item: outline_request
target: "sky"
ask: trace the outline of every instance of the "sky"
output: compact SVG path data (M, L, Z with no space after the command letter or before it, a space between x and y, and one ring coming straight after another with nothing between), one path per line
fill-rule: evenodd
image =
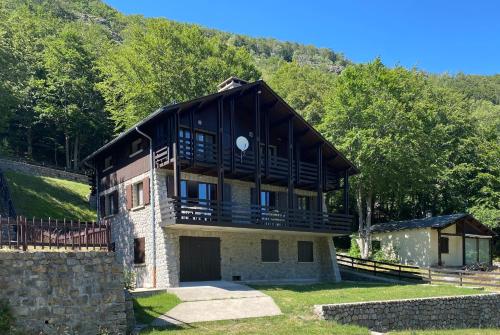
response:
M255 37L268 37L328 48L341 53L354 62L367 62L379 56L387 66L401 65L410 68L415 67L429 72L440 73L494 74L500 72L500 0L454 0L397 0L310 0L306 1L258 0L221 0L103 0L125 14L139 14L149 17L163 17L177 21L198 24L202 26Z

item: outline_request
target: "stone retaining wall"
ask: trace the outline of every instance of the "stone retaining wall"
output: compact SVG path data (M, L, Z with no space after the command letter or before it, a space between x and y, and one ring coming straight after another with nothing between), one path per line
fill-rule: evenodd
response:
M0 300L7 300L12 309L16 323L22 334L67 334L94 335L102 333L107 330L110 334L127 334L127 304L123 287L123 268L115 262L114 254L109 252L18 252L0 251Z
M319 305L315 305L315 313L324 319L346 324L351 323L366 327L372 330L383 332L391 330L418 329L425 329L434 328L438 329L459 328L500 327L500 294L486 294L480 295L412 299L354 303Z
M0 169L4 170L4 171L8 170L25 174L37 176L51 177L56 178L79 182L87 184L89 183L89 178L85 175L52 168L44 166L32 164L0 158Z

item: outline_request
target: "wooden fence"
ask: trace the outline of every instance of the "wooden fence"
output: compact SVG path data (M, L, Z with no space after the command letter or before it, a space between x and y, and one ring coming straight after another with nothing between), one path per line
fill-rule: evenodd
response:
M39 249L81 249L110 250L111 245L110 240L110 225L105 222L100 223L94 222L86 222L67 220L41 219L29 219L22 217L12 218L0 216L0 248L4 248L28 250L28 248Z
M500 272L490 271L492 272L482 271L468 271L459 269L422 267L384 262L352 257L345 255L337 254L337 261L340 266L360 271L374 275L396 277L400 280L412 280L436 284L448 284L462 286L466 285L477 286L484 286L500 288Z

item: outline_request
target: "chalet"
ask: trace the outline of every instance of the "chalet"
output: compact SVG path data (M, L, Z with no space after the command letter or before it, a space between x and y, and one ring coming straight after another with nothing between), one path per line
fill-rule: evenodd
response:
M469 214L453 214L405 221L398 221L378 224L371 227L372 237L372 247L375 251L380 250L389 258L394 258L402 263L428 267L433 266L459 267L477 263L492 264L492 239L497 234Z
M247 281L282 280L340 280L332 237L350 234L353 217L349 213L348 181L350 176L357 173L356 167L287 104L262 80L250 83L233 77L220 84L218 93L161 108L84 159L95 171L99 217L111 223L112 242L118 258L129 269L135 271L138 287L175 287L182 281L222 280ZM340 205L336 208L325 200L328 192L339 192Z

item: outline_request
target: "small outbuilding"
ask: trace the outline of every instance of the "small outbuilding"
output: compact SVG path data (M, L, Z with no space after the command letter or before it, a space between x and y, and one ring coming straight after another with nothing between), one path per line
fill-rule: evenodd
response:
M477 263L492 264L492 240L496 233L469 214L453 214L412 220L388 222L371 226L372 238L372 247L375 251L380 250L389 258L397 259L400 263L422 266L444 266L457 267Z

